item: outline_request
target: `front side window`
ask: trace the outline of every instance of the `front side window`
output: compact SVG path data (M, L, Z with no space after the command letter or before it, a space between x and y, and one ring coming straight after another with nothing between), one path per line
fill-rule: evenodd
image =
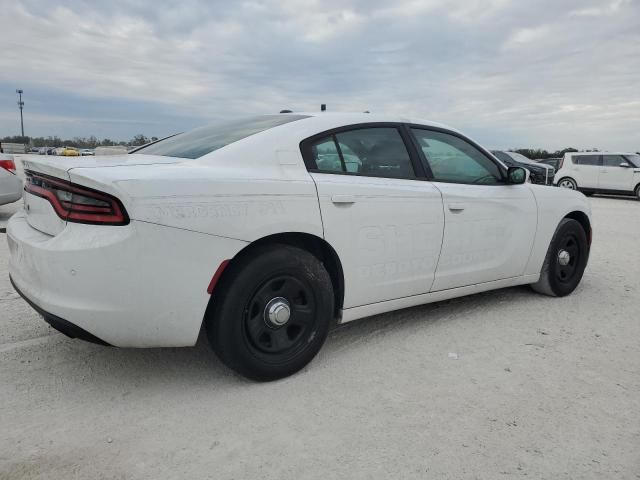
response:
M640 167L640 155L636 154L632 154L634 155L625 155L626 160L634 167Z
M412 128L411 130L428 163L435 181L458 183L479 184L496 184L501 183L502 176L498 165L475 147L459 137L445 133L422 129Z
M628 163L626 159L621 155L603 155L603 166L608 167L620 167L621 164Z
M599 162L600 156L598 155L574 155L573 160L574 164L583 165L593 166L597 166L601 163Z
M399 131L395 128L379 127L354 129L334 134L320 139L311 144L311 154L315 163L315 169L321 172L332 173L344 173L368 176L378 176L394 178L414 178L415 174L409 155Z

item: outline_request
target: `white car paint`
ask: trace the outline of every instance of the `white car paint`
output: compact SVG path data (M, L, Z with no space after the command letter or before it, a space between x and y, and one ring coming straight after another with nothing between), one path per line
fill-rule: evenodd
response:
M25 194L26 209L10 219L7 231L11 255L9 267L12 280L22 293L40 308L74 324L112 345L134 347L183 346L195 344L209 300L216 302L216 292L210 297L206 289L218 267L254 242L274 234L304 234L324 239L338 255L344 272L344 300L340 321L345 322L373 314L485 290L537 282L551 237L560 221L571 211L591 215L587 199L576 192L533 185L468 185L405 179L309 173L299 148L302 140L336 127L373 122L403 122L447 129L433 122L367 114L335 114L320 113L257 133L193 160L140 154L84 158L32 157L24 159L24 168L73 182L118 197L131 220L123 226L87 225L60 220L48 201L29 193Z
M556 173L554 183L560 185L564 179L572 179L576 184L578 189L596 192L605 192L634 194L640 185L640 158L637 154L620 152L567 152L564 157L561 168ZM578 159L590 158L592 164L580 164ZM612 164L605 164L610 162L603 161L604 156L615 160ZM619 166L626 163L627 167Z
M12 171L10 171L0 166L0 205L4 205L10 203L18 201L22 196L23 185L21 179ZM14 161L14 157L11 155L0 153L0 160L7 160Z

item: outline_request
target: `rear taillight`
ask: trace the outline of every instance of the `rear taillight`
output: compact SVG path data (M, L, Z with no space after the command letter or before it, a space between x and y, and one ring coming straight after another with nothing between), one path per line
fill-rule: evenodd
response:
M0 160L0 168L13 172L15 172L16 168L15 164L13 160Z
M48 200L59 217L64 220L71 222L101 225L125 225L129 223L129 218L121 202L116 198L108 194L53 177L25 170L25 191Z

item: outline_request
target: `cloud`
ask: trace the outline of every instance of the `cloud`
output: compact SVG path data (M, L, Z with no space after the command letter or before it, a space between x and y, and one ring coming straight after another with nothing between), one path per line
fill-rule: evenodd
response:
M532 145L551 148L568 146L639 150L640 54L640 9L637 2L618 0L604 3L586 0L523 2L504 0L400 1L364 0L304 0L217 2L192 0L169 4L147 0L99 2L26 0L19 2L0 0L4 17L12 19L0 29L3 58L0 85L0 135L16 133L14 88L25 88L25 124L35 134L91 135L128 138L137 133L168 133L221 117L273 112L285 108L316 111L320 103L327 103L330 110L384 111L443 121L474 135L481 142L500 147ZM121 122L101 121L120 118Z

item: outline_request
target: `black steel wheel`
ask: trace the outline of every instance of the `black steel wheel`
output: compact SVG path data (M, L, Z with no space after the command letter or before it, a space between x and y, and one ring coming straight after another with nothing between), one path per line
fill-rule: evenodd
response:
M257 354L273 354L281 356L295 355L297 351L304 347L309 334L317 328L315 297L310 285L303 280L291 275L282 275L271 278L261 285L248 302L245 312L244 325L246 338L250 348L254 349Z
M551 241L538 282L532 285L533 289L541 293L552 296L565 296L573 292L580 282L587 264L590 248L587 233L579 222L573 219L565 218L560 223Z
M330 277L321 261L305 250L287 245L275 245L266 247L260 247L232 262L212 296L205 320L208 338L215 352L226 365L248 378L261 381L272 380L291 375L302 368L313 359L326 339L334 312L334 296Z

